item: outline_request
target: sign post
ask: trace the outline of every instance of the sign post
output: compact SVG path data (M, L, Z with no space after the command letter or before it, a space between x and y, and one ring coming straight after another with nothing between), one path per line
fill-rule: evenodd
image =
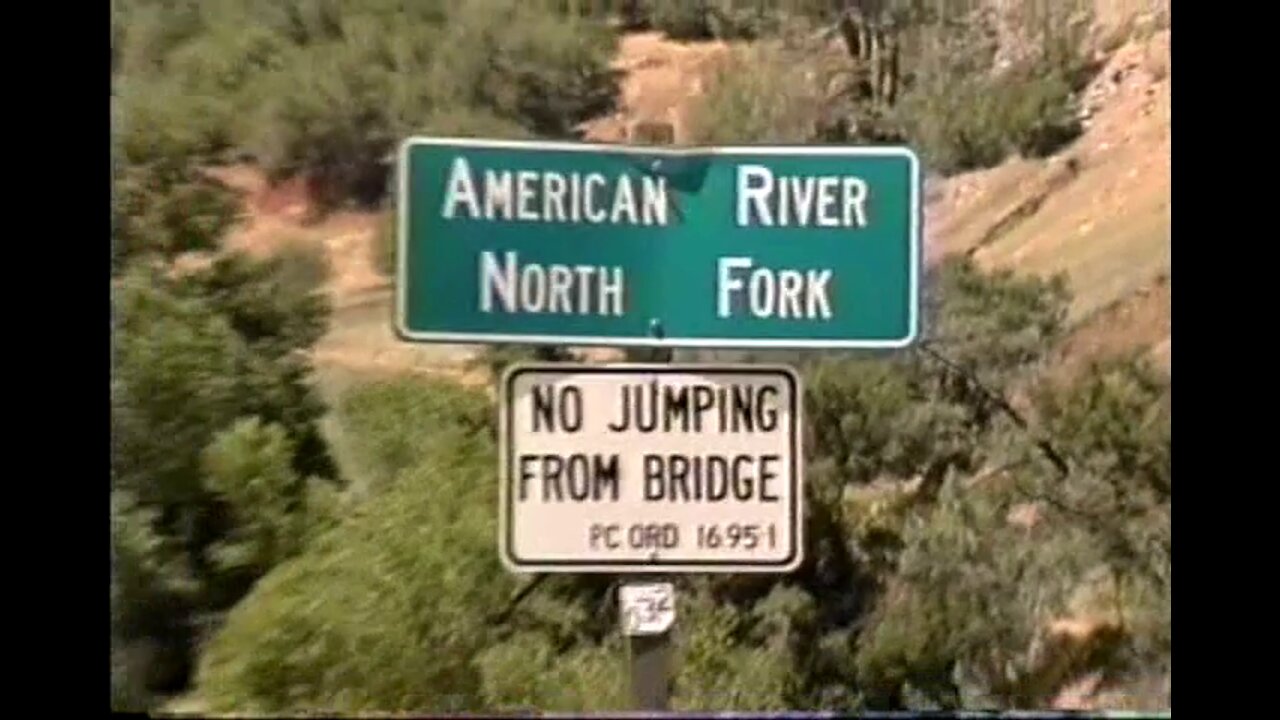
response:
M635 573L730 572L788 572L800 564L803 553L800 381L790 368L757 366L658 365L575 366L562 364L529 364L510 367L501 384L500 438L502 469L499 541L504 562L514 571ZM676 614L672 583L623 583L619 589L619 609L627 644L633 702L641 709L666 710L670 693L671 628Z
M902 348L920 334L921 176L916 154L903 147L811 146L681 148L412 137L400 147L398 167L398 231L395 330L408 342L515 343L706 349L811 349ZM698 572L792 572L804 559L800 383L791 368L748 365L516 365L501 378L500 557L514 572L661 575ZM666 710L675 595L670 582L622 583L618 599L630 666L633 700L640 709Z
M672 583L623 584L619 589L619 606L622 629L627 639L629 671L633 704L641 710L668 710L670 691L670 632L675 620L675 592Z

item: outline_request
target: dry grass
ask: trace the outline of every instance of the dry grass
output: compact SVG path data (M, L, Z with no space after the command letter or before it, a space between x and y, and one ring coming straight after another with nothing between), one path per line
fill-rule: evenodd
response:
M1167 372L1170 368L1168 351L1171 341L1171 280L1161 277L1157 281L1119 302L1098 312L1081 323L1058 350L1058 358L1055 364L1054 379L1068 381L1082 370L1088 360L1101 359L1149 347L1157 365Z
M328 366L374 373L393 373L404 372L442 374L470 382L475 381L468 369L468 364L478 349L474 346L464 345L408 343L398 338L393 331L391 292L370 294L366 302L340 307L336 310L328 334L314 347L313 358L323 372Z
M1093 0L1092 7L1097 45L1103 51L1112 52L1131 40L1144 41L1154 33L1169 27L1170 0Z
M300 245L323 248L322 256L327 266L327 287L335 307L328 334L314 347L313 356L324 396L333 403L352 378L369 379L407 373L445 375L471 384L478 381L463 367L475 350L464 346L408 344L396 337L392 328L392 282L374 266L372 249L380 223L377 213L337 213L316 221L311 211L312 206L303 183L289 181L271 187L261 172L251 167L233 166L208 171L245 195L246 219L228 238L227 246L261 256L287 252Z
M210 174L243 193L245 198L245 219L227 238L227 247L261 256L276 253L291 242L322 246L331 271L328 286L334 301L341 304L371 291L388 287L390 281L373 265L371 249L378 227L378 216L373 213L341 212L317 220L304 184L293 179L271 187L261 171L246 165L209 169Z
M1167 48L1163 48L1156 46L1152 46L1147 49L1144 65L1144 69L1154 82L1161 82L1169 77L1171 58Z

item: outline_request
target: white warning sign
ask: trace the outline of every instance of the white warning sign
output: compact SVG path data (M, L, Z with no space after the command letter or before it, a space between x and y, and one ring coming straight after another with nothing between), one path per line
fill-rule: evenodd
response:
M518 572L790 572L802 562L802 454L800 450L800 387L795 373L786 367L679 365L641 366L570 366L558 365L519 365L508 371L502 384L501 413L502 484L499 539L503 560Z

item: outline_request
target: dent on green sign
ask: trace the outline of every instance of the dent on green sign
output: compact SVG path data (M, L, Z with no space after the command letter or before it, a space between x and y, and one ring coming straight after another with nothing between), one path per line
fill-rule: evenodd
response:
M726 347L901 347L915 340L919 325L920 175L917 157L907 148L824 146L663 149L644 147L416 138L403 144L399 165L397 330L406 341L505 342Z

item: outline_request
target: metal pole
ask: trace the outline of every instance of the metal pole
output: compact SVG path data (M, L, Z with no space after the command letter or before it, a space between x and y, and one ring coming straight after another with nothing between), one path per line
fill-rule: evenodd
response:
M649 636L643 635L628 637L628 646L629 668L632 701L634 707L639 710L649 710L664 711L669 709L670 681L670 631L661 634Z
M627 657L631 702L635 709L643 711L665 711L669 709L672 680L672 633L674 629L674 590L672 585L662 582L662 578L654 576L634 578L630 583L625 578L619 586L619 608L627 645ZM627 608L623 595L630 590L639 590L645 583L651 588L664 585L661 595L669 599L670 608L659 608L642 602L638 608ZM660 342L645 349L646 362L669 363L676 359L674 350L663 348L660 341L664 334L661 319L653 317L650 324L651 335ZM674 140L674 126L665 137L643 139L660 145L671 144ZM647 616L637 623L625 615L638 611ZM643 627L647 621L649 628Z
M628 671L632 707L642 711L665 711L669 709L672 680L672 636L675 618L675 593L672 583L652 582L657 578L621 585L619 589L619 607L623 629L626 636Z

